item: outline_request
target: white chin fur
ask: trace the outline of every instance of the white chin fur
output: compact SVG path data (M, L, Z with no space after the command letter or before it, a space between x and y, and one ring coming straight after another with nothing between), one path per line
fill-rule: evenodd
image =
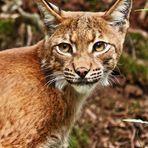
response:
M83 86L77 85L72 85L72 86L78 93L83 94L89 95L96 87L97 86L106 86L110 85L108 80L108 76L107 76L103 78L99 81L97 82L99 83L96 83L90 86L88 85L81 85Z
M110 85L109 80L108 82L109 74L104 74L103 78L101 78L98 82L91 85L72 85L72 86L78 93L88 95L92 93L92 92L96 87L97 86L106 86Z
M77 85L71 84L71 85L78 93L88 95L95 89L97 85L100 86L106 86L110 85L109 81L108 80L108 75L106 75L99 81L97 81L99 82L91 85ZM64 89L68 84L69 83L65 80L61 80L61 81L56 82L56 88L62 91L63 89L64 91Z
M81 85L83 86L79 85L72 85L72 86L78 93L88 95L93 91L96 86L96 84L92 85L91 86L89 85Z

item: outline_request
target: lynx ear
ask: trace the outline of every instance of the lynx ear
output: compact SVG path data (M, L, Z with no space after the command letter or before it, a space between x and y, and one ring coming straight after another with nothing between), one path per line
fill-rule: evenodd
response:
M57 25L62 22L63 19L62 16L63 11L61 10L56 6L52 4L46 0L37 0L37 4L39 9L41 12L42 15L43 13L43 17L44 23L48 30L51 31L56 28Z
M132 0L117 0L115 4L105 13L105 17L108 21L110 25L115 26L121 26L125 24L129 21L129 18L132 6Z

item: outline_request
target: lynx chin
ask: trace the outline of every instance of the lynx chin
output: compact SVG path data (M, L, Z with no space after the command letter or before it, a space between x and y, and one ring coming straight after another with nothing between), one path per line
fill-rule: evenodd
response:
M121 55L124 41L129 25L129 20L132 4L132 0L117 0L111 8L105 12L74 12L61 10L57 7L46 0L35 0L42 14L45 28L45 38L41 41L30 47L17 48L0 52L0 148L68 148L68 138L71 130L80 113L82 107L86 99L93 91L98 86L107 86L110 82L110 77L113 70L116 66Z

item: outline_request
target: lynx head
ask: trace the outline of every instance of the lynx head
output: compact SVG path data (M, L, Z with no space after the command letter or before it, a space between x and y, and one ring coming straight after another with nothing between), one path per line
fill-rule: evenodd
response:
M42 60L42 66L45 70L51 74L47 76L50 79L49 84L55 82L56 86L62 89L66 85L70 85L78 91L89 90L98 84L101 85L109 85L109 78L112 71L116 66L119 58L122 52L123 45L126 33L129 26L129 17L131 10L132 4L132 0L117 0L115 4L106 12L67 12L59 9L59 8L45 0L38 0L37 4L43 15L46 33L44 45L44 50L40 51L40 55Z

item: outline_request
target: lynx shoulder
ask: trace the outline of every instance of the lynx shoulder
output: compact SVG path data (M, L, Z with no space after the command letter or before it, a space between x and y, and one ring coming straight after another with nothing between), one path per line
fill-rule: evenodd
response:
M115 4L106 12L67 12L44 0L37 0L37 4L43 15L43 19L45 26L45 38L34 46L13 49L0 52L0 147L5 148L64 148L68 146L68 137L72 127L79 115L83 104L88 96L90 95L97 86L104 86L109 84L109 79L113 69L115 68L122 52L123 45L129 24L129 20L132 4L132 0L117 0Z

